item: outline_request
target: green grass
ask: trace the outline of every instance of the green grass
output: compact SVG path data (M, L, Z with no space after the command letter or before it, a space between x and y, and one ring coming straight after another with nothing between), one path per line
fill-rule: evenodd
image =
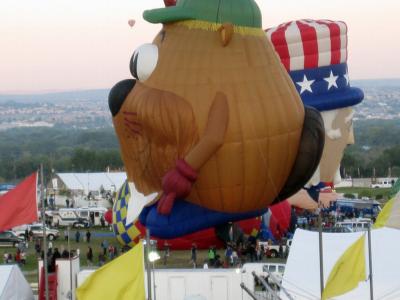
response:
M114 237L106 238L93 238L93 235L90 243L84 242L76 243L74 238L71 240L70 245L72 250L80 249L80 259L81 269L88 267L86 256L88 246L92 246L94 257L93 266L98 266L98 255L102 250L100 245L103 240L107 240L109 244L112 244L118 248L118 254L121 255L121 246ZM160 251L159 252L161 259L155 263L155 268L191 268L194 266L190 263L191 251L190 250L183 250L179 251L171 250L166 265L164 265L163 256L164 252ZM26 264L20 268L24 273L29 283L37 283L38 278L37 267L38 258L36 255L34 248L34 242L30 242L27 252L27 260ZM61 237L53 242L53 248L58 248L59 250L63 247L67 250L67 243L63 237L63 230L60 229ZM207 259L207 250L199 250L197 254L197 266L201 268ZM15 254L16 250L15 248L1 248L0 253L2 256L5 252ZM282 262L285 260L279 259L264 258L264 261L273 262ZM221 261L224 257L224 250L222 249L216 251L221 257ZM105 232L105 230L97 229L90 232ZM71 236L75 237L75 231L71 231ZM87 232L83 230L81 232L81 237Z
M101 243L103 240L107 240L109 244L113 244L113 245L118 247L118 251L120 252L120 247L117 241L114 237L100 238L93 238L93 235L90 243L84 242L82 239L83 236L85 236L86 231L81 230L81 236L81 240L79 244L75 242L75 231L71 231L71 236L73 237L70 242L70 248L73 250L80 249L80 261L82 266L87 266L86 253L88 250L88 246L92 247L93 252L94 256L94 265L98 264L98 254L101 250ZM21 271L27 272L36 271L38 258L35 251L34 246L34 242L29 242L29 246L27 252L26 260L26 264L21 267ZM60 230L61 236L58 240L52 241L53 245L53 249L57 247L61 253L63 248L68 250L68 242L64 240L63 233L63 229ZM10 253L14 256L16 252L16 248L0 248L1 259L4 252ZM96 228L95 232L105 232L105 230L97 229Z
M372 188L352 187L344 188L338 188L335 190L339 193L343 193L348 194L346 193L352 194L356 194L360 196L358 197L366 196L375 199L377 195L382 195L383 197L382 201L383 200L387 200L389 196L391 189L392 188Z

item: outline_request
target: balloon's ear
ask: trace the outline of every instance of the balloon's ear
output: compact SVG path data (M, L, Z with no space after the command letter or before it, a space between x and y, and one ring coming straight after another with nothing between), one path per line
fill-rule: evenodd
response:
M233 24L229 23L225 23L221 25L222 26L218 29L218 33L220 36L221 42L223 47L227 46L230 42L232 38L234 33L234 29Z

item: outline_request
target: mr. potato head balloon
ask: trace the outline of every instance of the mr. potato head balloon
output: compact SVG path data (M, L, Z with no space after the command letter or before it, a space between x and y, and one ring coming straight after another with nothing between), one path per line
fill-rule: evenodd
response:
M267 30L267 36L272 43L282 62L289 73L305 105L311 106L319 110L324 121L325 133L325 146L319 167L309 184L316 185L320 182L332 182L337 183L341 181L339 169L345 146L354 143L352 120L354 112L352 107L362 101L364 96L362 90L350 86L347 64L348 51L347 25L341 21L317 20L306 19L289 22Z
M143 12L144 19L152 23L162 23L163 27L152 43L141 46L133 54L130 65L131 72L135 79L125 80L117 84L110 92L109 103L115 129L120 143L122 156L129 180L141 195L158 195L142 201L144 206L158 200L158 212L167 215L173 210L174 202L182 199L210 210L231 213L240 213L260 210L293 194L308 181L318 165L323 150L324 136L322 119L315 109L304 107L295 87L261 28L261 13L254 0L178 0L175 5L168 0L167 7Z

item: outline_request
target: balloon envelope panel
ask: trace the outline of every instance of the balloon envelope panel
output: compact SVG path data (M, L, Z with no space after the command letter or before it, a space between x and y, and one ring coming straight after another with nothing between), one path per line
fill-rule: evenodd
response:
M132 223L126 224L127 208L130 201L131 197L129 186L127 180L123 185L118 192L116 201L113 206L113 230L116 237L118 241L121 245L126 246L132 247L138 243L140 236L140 232L136 226Z

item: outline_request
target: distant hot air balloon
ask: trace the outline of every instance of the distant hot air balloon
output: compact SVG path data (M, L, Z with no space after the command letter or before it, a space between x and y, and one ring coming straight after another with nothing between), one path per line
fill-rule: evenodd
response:
M128 21L128 25L132 28L135 24L137 22L133 19L129 19Z

